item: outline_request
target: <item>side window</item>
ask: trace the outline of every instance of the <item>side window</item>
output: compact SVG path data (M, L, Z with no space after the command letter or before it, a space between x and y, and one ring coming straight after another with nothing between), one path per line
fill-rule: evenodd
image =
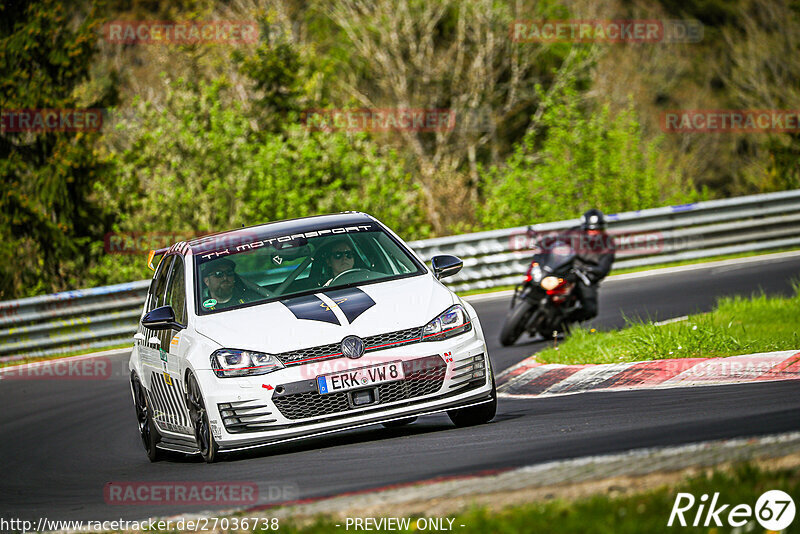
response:
M164 304L164 291L166 284L167 276L169 272L169 268L175 256L168 256L160 262L157 274L151 283L148 311L150 311Z
M174 309L176 320L183 325L187 324L186 303L184 262L181 257L176 256L172 266L172 270L167 284L166 303Z

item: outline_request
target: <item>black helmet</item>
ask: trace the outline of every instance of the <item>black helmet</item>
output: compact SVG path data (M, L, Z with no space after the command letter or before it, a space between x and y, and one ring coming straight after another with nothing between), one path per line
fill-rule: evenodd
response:
M583 214L581 218L581 226L583 231L596 230L606 230L606 222L604 214L599 209L590 209Z

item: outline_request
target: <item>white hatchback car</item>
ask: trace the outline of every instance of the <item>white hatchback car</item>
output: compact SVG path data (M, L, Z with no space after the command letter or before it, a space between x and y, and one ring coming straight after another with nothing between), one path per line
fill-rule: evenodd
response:
M200 454L209 463L218 458L218 452L233 451L380 423L388 427L412 423L418 416L446 411L454 425L463 426L488 422L495 416L497 399L494 378L482 330L475 310L438 281L461 270L462 262L454 256L434 256L431 271L400 238L368 214L350 212L264 224L182 242L150 254L163 256L155 272L144 307L130 360L131 386L141 437L149 458L154 461L166 450Z

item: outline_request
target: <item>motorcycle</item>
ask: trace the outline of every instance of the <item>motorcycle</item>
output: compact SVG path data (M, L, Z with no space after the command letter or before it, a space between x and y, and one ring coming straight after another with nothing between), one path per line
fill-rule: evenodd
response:
M589 285L587 276L574 266L576 253L572 246L564 241L556 240L549 243L539 245L539 250L533 257L522 283L515 288L511 303L511 308L500 332L500 341L503 346L513 345L523 332L548 338L560 332L569 334L570 324L576 322L571 316L580 306L576 288L578 279Z

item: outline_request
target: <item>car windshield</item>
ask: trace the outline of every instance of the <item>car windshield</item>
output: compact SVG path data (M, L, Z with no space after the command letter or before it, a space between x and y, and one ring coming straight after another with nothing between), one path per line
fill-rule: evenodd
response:
M344 231L337 233L325 228L288 236L252 235L250 239L237 238L237 243L195 255L197 312L202 315L341 287L379 282L421 274L425 268L404 247L386 232L373 225L335 229Z

